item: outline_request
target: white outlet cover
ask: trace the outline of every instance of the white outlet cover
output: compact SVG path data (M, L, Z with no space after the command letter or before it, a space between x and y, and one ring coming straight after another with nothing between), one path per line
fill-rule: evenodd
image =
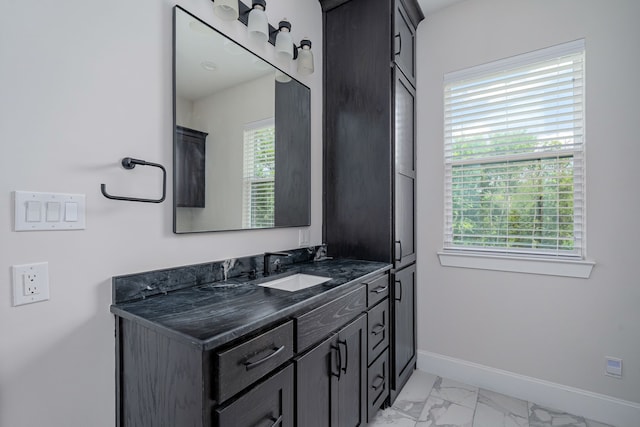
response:
M13 306L17 306L47 300L49 300L50 294L49 288L48 265L47 261L40 263L17 265L12 266ZM34 276L34 284L38 289L38 293L25 295L25 278L28 274Z
M622 378L622 359L621 359L608 356L604 358L606 362L605 375L607 375L616 378Z

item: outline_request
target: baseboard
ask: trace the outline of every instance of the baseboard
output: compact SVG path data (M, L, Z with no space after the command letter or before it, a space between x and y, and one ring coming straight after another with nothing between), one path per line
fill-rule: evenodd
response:
M524 400L564 411L618 427L638 427L640 423L640 404L592 392L489 367L471 362L425 351L418 351L417 368L422 371L508 395Z

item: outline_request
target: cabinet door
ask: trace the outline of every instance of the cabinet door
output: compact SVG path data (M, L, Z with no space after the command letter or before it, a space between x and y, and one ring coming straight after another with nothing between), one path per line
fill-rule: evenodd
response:
M367 366L366 315L361 315L355 320L296 360L296 382L297 390L296 401L297 425L307 427L353 427L366 425L366 397Z
M358 319L341 330L338 335L337 344L341 355L339 358L341 362L340 371L338 378L338 426L345 427L367 426L367 393L366 389L367 379L367 328L366 315L362 315Z
M275 426L284 427L293 425L293 368L290 364L287 368L255 387L229 405L216 410L217 418L217 427L236 427Z
M176 131L175 160L175 198L177 207L205 207L205 161L206 157L205 148L205 141L208 134L195 130L177 126Z
M395 272L393 279L395 283L393 295L393 320L392 371L392 401L412 373L416 360L415 312L416 308L415 292L416 282L416 266L414 264L406 268Z
M395 225L394 234L394 262L397 269L416 261L415 244L415 182L416 178L415 161L415 91L406 78L395 69L395 117L394 128L395 164L394 221Z
M338 387L337 378L340 373L339 356L336 337L333 335L319 344L295 361L296 375L296 426L320 427L337 426L337 410L335 401Z
M415 28L400 0L395 0L394 23L394 49L395 47L394 58L395 62L408 79L409 79L415 87Z

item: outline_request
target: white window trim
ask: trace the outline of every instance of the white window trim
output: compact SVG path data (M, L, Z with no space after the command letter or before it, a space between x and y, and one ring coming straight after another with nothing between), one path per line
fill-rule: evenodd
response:
M441 266L533 274L580 278L588 279L596 262L586 259L586 219L586 212L583 212L583 257L559 256L549 256L529 254L494 253L477 248L468 250L444 248L437 253ZM549 53L558 54L570 54L584 49L584 38L583 39L509 58L450 73L444 76L444 84L465 78L470 78L484 74L499 67L505 69L522 62L523 60L533 62L539 58L547 57ZM584 156L586 150L586 144L582 148ZM586 169L586 163L583 167L583 173Z
M485 254L469 251L462 252L458 251L442 250L437 253L441 267L453 267L534 274L580 278L586 279L590 277L592 270L595 265L594 261L577 259L573 260L560 258L542 257L494 254Z

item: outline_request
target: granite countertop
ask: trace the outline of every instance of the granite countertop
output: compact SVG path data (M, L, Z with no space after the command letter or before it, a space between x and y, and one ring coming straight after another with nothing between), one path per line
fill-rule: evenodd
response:
M288 265L282 276L297 272L330 277L331 281L299 291L290 292L258 286L258 283L279 278L279 274L253 280L245 276L196 285L141 299L118 303L111 305L111 312L118 316L136 321L161 333L208 351L234 339L322 304L353 289L356 285L390 269L391 265L380 262L338 259L326 259Z

